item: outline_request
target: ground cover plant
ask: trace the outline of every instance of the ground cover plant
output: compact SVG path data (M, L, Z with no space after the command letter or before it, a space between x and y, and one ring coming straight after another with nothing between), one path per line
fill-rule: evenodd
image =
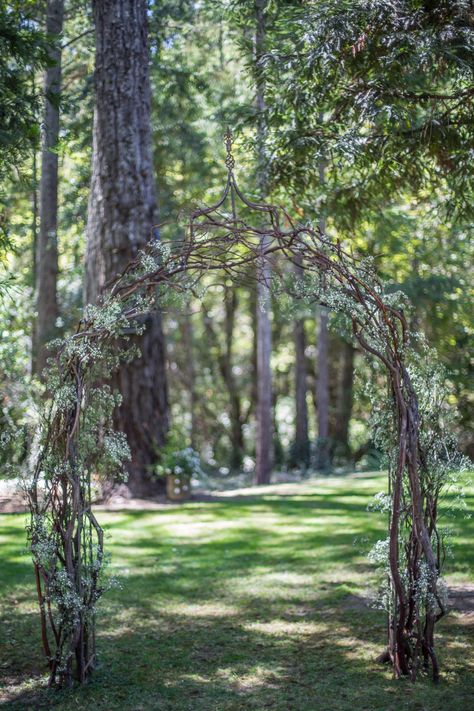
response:
M41 652L32 572L24 541L25 515L2 515L0 525L3 559L0 574L3 640L0 663L3 685L1 700L8 709L58 708L67 711L75 709L174 709L236 711L243 709L312 711L317 708L416 711L467 710L474 691L472 635L474 621L473 552L471 543L474 524L455 496L446 498L446 506L454 509L443 521L454 533L447 575L454 605L468 609L452 612L439 624L441 673L440 685L434 687L428 675L421 675L416 685L405 679L394 684L392 669L376 663L386 619L383 612L371 609L366 600L375 589L377 576L366 554L386 530L386 516L379 512L367 513L374 495L386 487L385 473L368 473L232 492L177 506L171 505L152 510L99 511L112 557L110 572L121 586L108 592L101 605L98 644L100 665L91 682L80 690L47 690L47 671ZM473 511L474 487L466 487L467 510Z

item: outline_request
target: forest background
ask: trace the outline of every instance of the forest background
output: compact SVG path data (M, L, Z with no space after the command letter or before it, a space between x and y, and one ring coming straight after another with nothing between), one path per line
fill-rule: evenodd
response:
M284 204L295 218L314 222L362 256L372 256L388 288L407 294L411 329L423 332L444 363L450 387L450 408L457 410L456 433L464 453L474 456L472 420L472 273L473 21L468 2L369 3L236 1L230 2L168 0L147 4L151 97L150 130L158 209L155 221L163 240L181 237L179 214L218 198L225 183L223 135L228 125L234 130L238 183L249 197ZM138 427L127 431L132 453L142 452L129 480L135 494L155 493L153 464L166 437L199 451L208 477L221 480L238 471L253 476L258 434L256 424L259 383L270 395L273 468L299 471L379 467L380 461L370 437L371 401L386 396L383 376L379 383L353 343L346 322L330 313L274 298L266 313L271 324L267 365L257 360L259 302L252 288L228 282L197 299L165 307L154 339L128 378L125 421L138 411L146 422L146 438ZM0 370L2 447L0 461L2 477L24 461L42 390L47 340L71 332L80 318L88 292L100 289L99 278L86 271L97 205L90 196L93 165L94 63L96 59L93 10L87 1L12 2L0 7L2 147L0 170L1 230ZM126 187L118 199L117 214L123 214L134 190ZM158 376L160 393L146 405L143 397ZM125 235L123 245L125 264L136 248ZM166 353L160 368L161 325L165 335ZM95 248L105 260L107 246L96 240ZM115 3L125 11L128 2Z

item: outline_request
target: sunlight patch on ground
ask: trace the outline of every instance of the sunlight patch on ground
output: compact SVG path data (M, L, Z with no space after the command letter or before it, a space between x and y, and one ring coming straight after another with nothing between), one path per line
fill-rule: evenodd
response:
M242 576L237 580L226 581L225 588L229 594L236 598L250 599L255 598L262 600L274 601L299 599L303 596L310 600L314 595L314 583L311 576L304 576L304 583L298 573L281 573L278 582L278 574L268 569L261 568L256 571L254 567L251 575Z
M273 637L281 637L290 636L296 638L326 632L327 626L314 621L294 620L295 621L288 620L276 619L269 622L262 622L258 621L246 623L242 625L243 629L252 632L257 632L263 635Z
M238 530L242 529L242 523L238 520L223 520L221 521L206 522L200 521L170 522L166 522L166 530L168 536L195 539L197 544L205 540L215 540L215 532L224 531Z
M175 615L184 617L203 618L215 618L232 617L240 614L241 610L237 607L215 600L207 602L194 603L187 603L171 602L166 605L166 615L171 616Z
M251 693L258 689L263 687L268 688L278 688L279 684L279 679L284 670L276 668L271 669L258 665L250 673L237 675L234 671L227 669L221 669L217 671L217 677L224 680L228 683L232 685L235 690L242 694Z
M368 489L372 490L374 486L373 481L374 474L380 477L380 472L356 472L342 477L337 475L311 478L303 482L296 482L276 484L271 484L263 486L251 486L219 492L213 492L213 496L217 498L224 498L238 496L256 496L265 498L269 495L284 496L291 496L296 498L297 500L307 496L315 497L338 491L341 483L341 479L347 481L353 479L358 480L353 486L359 491Z
M212 684L212 680L205 676L195 673L185 673L180 675L180 679L179 683L183 684L187 682L191 682L194 684L204 685L208 685ZM172 687L176 686L176 680L167 680L165 679L162 684L166 687Z
M265 580L269 583L286 586L307 586L314 585L314 579L312 575L304 574L293 571L271 571L265 576Z

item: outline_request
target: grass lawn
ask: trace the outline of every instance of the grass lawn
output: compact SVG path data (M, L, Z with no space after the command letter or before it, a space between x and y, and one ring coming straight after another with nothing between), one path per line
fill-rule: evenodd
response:
M439 711L467 711L474 708L474 614L452 613L439 624L438 645L443 679L437 688L427 679L394 681L388 668L376 665L373 660L385 645L385 615L366 606L365 600L375 576L365 556L372 543L383 535L386 525L382 515L366 512L371 495L385 487L382 474L363 474L241 491L199 502L144 511L99 512L99 518L108 532L107 543L112 555L111 569L121 583L103 598L98 619L100 664L89 686L59 692L46 690L31 562L25 553L24 514L0 516L0 584L1 628L0 649L1 707L15 709L114 710L230 711L271 709L277 711ZM450 584L473 583L473 522L458 512L446 522L457 534L447 572ZM470 488L468 502L471 512L474 507L474 489Z

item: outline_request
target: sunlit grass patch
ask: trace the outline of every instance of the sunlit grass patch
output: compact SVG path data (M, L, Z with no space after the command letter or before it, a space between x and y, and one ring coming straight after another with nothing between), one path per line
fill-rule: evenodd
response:
M249 489L155 510L98 511L99 518L107 530L107 546L112 554L110 570L121 586L108 592L100 606L98 618L100 665L88 687L55 693L46 691L31 563L25 553L24 516L7 515L0 519L1 552L0 583L3 641L0 647L0 669L4 687L1 693L11 709L43 708L109 710L230 711L273 709L277 711L392 711L468 711L473 695L472 625L467 614L453 613L438 626L443 676L438 689L422 676L416 684L392 681L390 669L373 663L385 640L385 616L370 606L370 596L374 591L374 573L365 556L376 539L385 536L386 521L382 515L366 512L371 496L386 486L383 474L358 475L347 477L330 477L298 484ZM448 580L462 586L473 580L473 521L456 508L448 521L455 533L452 560L448 560ZM472 511L473 491L469 488L467 502Z

